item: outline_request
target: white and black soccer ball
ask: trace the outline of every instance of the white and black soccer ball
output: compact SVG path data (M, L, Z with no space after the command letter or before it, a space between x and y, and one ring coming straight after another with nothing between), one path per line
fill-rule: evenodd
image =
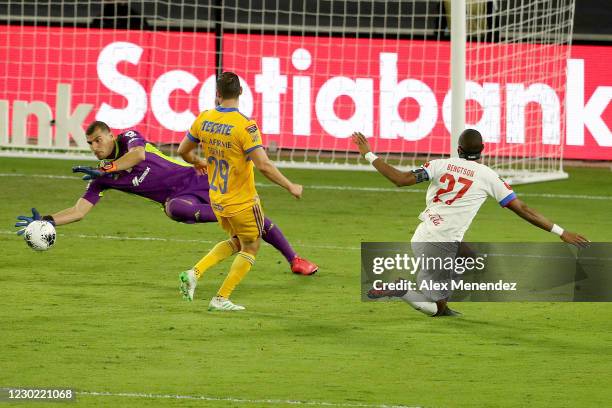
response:
M45 251L54 245L56 238L56 231L53 225L47 221L38 220L32 222L26 227L23 235L26 242L31 248L37 251Z

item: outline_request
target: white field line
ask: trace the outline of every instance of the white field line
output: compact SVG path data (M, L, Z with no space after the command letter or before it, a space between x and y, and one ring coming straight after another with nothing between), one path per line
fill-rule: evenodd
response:
M71 238L96 239L156 242L200 243L212 244L218 242L216 241L197 239L179 239L173 238L151 237L100 235L72 234L63 234L57 233L58 236ZM510 257L544 259L570 259L574 260L578 259L577 257L567 256L542 255L528 254L493 253L485 253L484 256L489 257ZM336 250L343 251L348 250L361 251L361 246L344 246L322 245L312 245L299 243L297 247L331 250ZM579 260L589 260L612 261L612 258L587 257L581 256ZM16 231L4 230L0 230L0 235L16 235Z
M356 191L369 192L384 192L407 193L425 193L426 189L404 188L400 189L396 188L376 187L342 186L334 185L304 185L305 189L320 190ZM575 199L612 201L612 196L592 195L570 194L538 193L520 193L519 196L530 197L558 199ZM64 179L79 180L81 177L55 175L12 173L0 173L0 177L26 177L52 179ZM267 188L270 187L276 187L278 186L266 183L256 183L257 187Z
M174 238L152 237L126 236L104 235L71 234L57 233L57 235L61 237L75 238L92 239L118 240L137 241L171 242L186 243L202 243L213 244L218 242L216 241L197 239L182 239ZM317 245L304 244L292 242L295 246L299 247L332 250L359 250L362 249L358 246L353 247L349 246ZM17 228L13 231L7 230L0 230L0 235L16 235Z
M339 403L323 401L290 400L272 399L250 399L227 397L222 397L183 395L157 394L141 393L118 393L106 392L84 391L78 391L76 395L82 395L100 397L146 398L149 399L163 399L196 400L216 402L226 402L246 404L269 405L286 405L309 406L367 408L411 408L403 405L374 404L356 403Z
M0 177L23 177L34 178L57 179L71 179L76 180L80 179L79 177L71 176L56 175L42 174L35 174L13 173L0 173Z

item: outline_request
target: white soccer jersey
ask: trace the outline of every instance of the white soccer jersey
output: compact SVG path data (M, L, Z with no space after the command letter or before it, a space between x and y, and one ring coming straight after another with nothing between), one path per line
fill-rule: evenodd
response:
M517 197L509 185L500 178L497 173L485 165L472 161L460 158L450 158L429 161L422 166L427 172L430 182L426 197L426 209L420 214L419 218L422 222L418 227L412 239L413 242L450 242L461 241L477 212L488 196L494 197L503 208Z

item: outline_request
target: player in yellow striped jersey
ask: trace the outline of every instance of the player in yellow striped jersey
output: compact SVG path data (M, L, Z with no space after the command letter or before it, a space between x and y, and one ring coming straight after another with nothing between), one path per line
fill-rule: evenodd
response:
M220 310L224 311L243 310L243 306L234 304L229 298L234 289L253 266L260 244L264 219L263 212L255 186L253 166L257 167L263 175L273 182L288 190L294 197L301 198L303 187L288 180L271 162L263 148L261 136L256 123L240 113L238 109L239 96L242 92L238 76L230 72L223 72L217 82L217 96L219 104L215 109L202 112L196 119L178 150L184 160L195 165L203 165L202 161L195 153L196 146L201 143L207 169L210 187L209 193L212 207L222 228L229 233L230 239L219 243L190 270L180 274L181 289L185 298L192 301L197 281L207 269L236 253L229 273L215 297L210 302L208 310Z

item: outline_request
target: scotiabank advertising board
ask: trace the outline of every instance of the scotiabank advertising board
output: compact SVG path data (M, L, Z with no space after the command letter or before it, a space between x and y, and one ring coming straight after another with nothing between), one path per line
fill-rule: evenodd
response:
M347 137L356 129L366 134L377 151L400 152L445 153L449 151L450 107L449 44L445 42L407 40L351 39L227 34L223 40L223 67L239 74L243 82L240 110L258 121L266 143L288 148L323 150L354 150ZM4 26L2 36L8 39L0 48L0 145L21 146L33 137L40 146L67 147L72 139L79 147L86 147L83 130L94 119L106 121L113 129L137 128L155 143L179 143L200 110L214 108L215 43L213 34ZM543 57L526 59L526 65L495 70L482 81L467 79L468 124L481 130L491 150L513 155L542 156L558 154L561 145L566 158L612 160L612 113L608 107L612 94L612 75L606 62L612 60L612 47L573 46L571 59L564 62L549 56L561 49L493 45L482 54L493 61L503 61L509 54L520 55L528 52Z

